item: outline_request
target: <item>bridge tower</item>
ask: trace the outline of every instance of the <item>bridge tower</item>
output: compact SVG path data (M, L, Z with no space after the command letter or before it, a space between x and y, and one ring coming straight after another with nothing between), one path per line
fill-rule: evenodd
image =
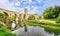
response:
M27 20L28 14L28 9L26 7L24 10L24 19Z
M24 10L24 21L26 21L28 16L28 11L26 7ZM25 29L24 27L25 32L27 32L27 25L25 23L24 25Z

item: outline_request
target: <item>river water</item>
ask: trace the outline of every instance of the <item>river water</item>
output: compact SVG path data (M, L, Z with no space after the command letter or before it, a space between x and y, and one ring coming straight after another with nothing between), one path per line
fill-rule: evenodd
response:
M45 31L44 28L43 28L36 26L28 26L27 32L24 31L24 27L22 28L20 28L16 30L12 31L12 33L14 33L18 36L60 36L59 34L51 33Z

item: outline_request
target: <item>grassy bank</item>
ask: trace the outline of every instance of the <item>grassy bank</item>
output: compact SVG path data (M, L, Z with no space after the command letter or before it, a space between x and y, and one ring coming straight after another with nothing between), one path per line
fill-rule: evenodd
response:
M29 26L39 26L45 28L45 30L53 32L60 32L60 24L58 23L54 23L48 22L44 21L46 22L41 22L37 20L31 20L23 22Z
M12 31L4 27L0 27L0 36L16 36L16 35L11 33Z

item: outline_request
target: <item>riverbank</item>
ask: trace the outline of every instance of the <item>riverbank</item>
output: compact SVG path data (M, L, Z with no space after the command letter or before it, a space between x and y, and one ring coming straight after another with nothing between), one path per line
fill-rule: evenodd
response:
M60 32L60 23L56 23L55 21L44 20L40 21L42 20L30 20L23 22L29 26L39 26L45 28L45 30L46 30L53 32ZM50 30L50 29L51 29L52 30Z

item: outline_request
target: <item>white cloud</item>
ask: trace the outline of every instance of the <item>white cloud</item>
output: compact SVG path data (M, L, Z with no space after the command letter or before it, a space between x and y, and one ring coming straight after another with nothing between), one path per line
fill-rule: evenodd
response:
M24 11L25 6L24 8L19 8L14 6L20 6L22 1L26 1L28 1L23 4L25 4L29 3L29 4L33 3L32 0L28 0L30 1L26 0L21 0L21 2L17 0L12 2L11 4L8 0L0 0L0 8L2 8L14 11L18 11L23 13ZM29 13L33 13L37 12L37 8L39 8L35 6L31 6L27 5L26 7L28 8ZM31 8L29 7L32 7L32 10L30 10Z
M37 2L35 2L31 0L14 0L14 1L11 0L11 2L9 2L8 0L0 0L0 8L8 9L8 10L12 10L12 11L18 11L18 12L22 12L23 13L24 12L24 8L26 8L27 6L29 13L36 13L36 12L42 12L40 11L41 9L45 9L50 6L49 6L60 5L60 0L46 0L44 1L44 0L36 0ZM38 4L41 4L41 5L36 5L36 3ZM43 4L41 2L43 1ZM22 5L22 2L23 2L23 5ZM25 1L24 3L23 1ZM40 10L37 9L40 9ZM22 7L21 6L22 6Z
M39 3L44 0L35 0Z
M36 6L31 6L32 10L29 11L29 13L33 14L37 13L38 9L38 7Z
M15 4L16 6L20 6L20 2L16 2Z
M32 2L32 0L29 0L29 2Z
M29 13L30 7L30 6L27 6L23 8L15 8L22 13L24 13L24 8L27 8Z
M7 0L0 0L0 8L7 9L8 10L17 11L16 8L15 8L13 3L9 3L9 1Z

